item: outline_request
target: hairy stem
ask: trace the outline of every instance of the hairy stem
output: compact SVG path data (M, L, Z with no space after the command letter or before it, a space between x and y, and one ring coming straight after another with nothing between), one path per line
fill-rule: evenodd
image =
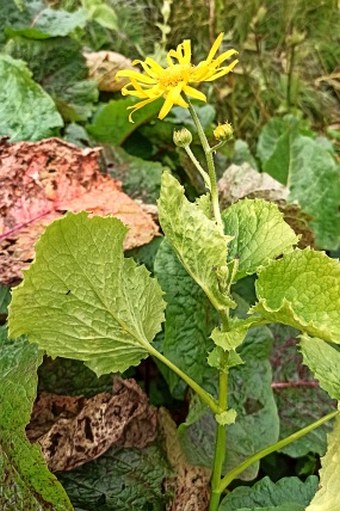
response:
M219 488L220 494L224 491L232 481L251 465L268 455L286 446L304 436L336 416L340 412L337 410L330 413L318 420L287 437L265 448L250 456L239 465L226 474L220 482Z

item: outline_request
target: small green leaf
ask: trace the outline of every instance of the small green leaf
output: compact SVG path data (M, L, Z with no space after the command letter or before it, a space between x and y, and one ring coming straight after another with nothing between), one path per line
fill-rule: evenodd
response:
M215 416L217 423L221 425L226 426L233 424L234 424L237 416L237 412L233 409L230 409L226 411L216 415Z
M311 500L316 490L318 484L318 480L316 476L310 476L304 483L296 477L286 477L281 479L275 483L270 480L268 476L255 483L252 487L238 487L233 490L224 498L219 507L219 511L240 511L241 509L253 511L269 510L282 511L286 508L280 506L288 506L287 511L304 511L305 507Z
M72 507L65 492L55 477L48 470L40 449L37 445L31 445L25 434L25 428L29 421L32 408L36 396L37 376L37 370L42 360L42 354L37 347L29 344L23 339L18 339L12 343L7 340L5 327L0 327L0 407L1 411L0 418L0 510L61 511L72 511Z
M326 454L321 460L320 479L319 488L315 496L310 504L306 509L306 511L337 511L340 507L340 494L339 490L340 484L340 451L339 447L340 441L340 418L338 414L335 420L334 429L328 436L328 448Z
M332 345L318 338L311 338L305 334L300 336L300 345L304 364L308 366L313 373L316 379L319 381L320 387L324 389L333 399L340 400L340 352L337 346Z
M262 270L256 283L256 292L259 302L250 310L258 313L269 321L283 323L294 327L313 336L340 344L340 266L339 262L328 257L324 253L306 249L302 251L297 250L270 264Z
M242 359L239 354L235 351L229 351L227 360L225 360L225 352L220 346L216 346L209 354L207 358L207 361L210 366L216 368L220 370L225 371L229 368L239 365L244 363Z
M124 371L132 365L136 365L148 355L149 344L160 329L165 305L159 285L144 267L138 267L132 259L124 259L122 245L127 229L118 219L110 217L90 217L84 212L76 215L70 213L50 225L36 246L36 260L25 274L24 282L15 289L9 315L11 336L26 334L31 342L35 342L50 355L83 360L98 376L108 372Z
M129 120L129 114L128 107L134 105L137 101L132 97L117 100L113 100L100 107L94 117L93 123L86 126L87 130L97 141L109 143L113 145L121 145L128 137L132 133L142 124L148 121L158 113L160 108L160 101L155 101L135 113L133 117L133 124Z
M228 247L228 260L239 259L239 263L236 280L240 279L248 275L255 273L260 266L277 257L292 250L293 245L297 244L298 238L292 229L283 219L283 215L275 204L258 199L252 200L248 199L244 199L232 205L224 211L222 215L225 227L225 233L233 237Z
M0 136L5 135L10 136L12 141L29 140L37 140L51 136L56 134L56 129L63 125L62 120L51 97L47 95L40 86L31 79L31 74L24 62L14 59L7 55L2 54L0 57L0 80L1 84L0 95L1 112L0 125Z
M179 183L169 172L165 171L162 176L161 195L158 202L160 223L165 234L186 270L205 292L211 302L217 310L235 306L234 301L225 293L218 273L221 269L226 268L227 244L230 238L221 233L214 221L208 219L202 210L195 203L191 203L186 199L183 188Z

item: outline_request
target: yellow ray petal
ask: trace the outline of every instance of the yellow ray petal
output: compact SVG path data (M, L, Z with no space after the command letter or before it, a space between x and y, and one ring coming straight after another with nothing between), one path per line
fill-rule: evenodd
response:
M118 71L115 76L118 78L122 77L126 77L131 79L133 78L140 82L146 83L149 84L153 84L155 83L155 79L151 78L151 77L133 70L124 70L122 71Z
M127 107L128 110L132 110L132 111L129 116L129 122L135 123L134 122L132 118L132 117L134 113L148 104L154 101L156 99L155 98L151 98L141 101L134 105Z
M167 95L164 103L159 113L158 118L162 119L166 116L174 105L175 104L180 105L178 106L183 106L183 99L180 95L182 91L183 84L181 82L169 91Z
M211 48L207 58L206 60L209 64L211 62L219 48L222 42L224 34L225 33L221 32L216 39Z
M183 92L189 96L195 99L197 99L201 101L206 102L207 98L206 98L205 94L192 87L188 85L185 85L183 88Z
M235 60L228 66L222 68L214 74L208 78L205 78L205 81L212 81L217 79L231 72L232 70L236 65L239 61L237 60Z

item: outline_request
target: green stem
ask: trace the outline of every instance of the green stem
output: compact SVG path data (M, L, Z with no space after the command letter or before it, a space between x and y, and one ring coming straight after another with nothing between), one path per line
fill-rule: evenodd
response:
M202 387L179 368L163 355L159 352L152 346L148 345L148 353L156 358L168 367L184 381L189 386L194 390L203 402L211 409L214 414L218 414L223 411L220 406L216 399L214 399L212 395L205 391Z
M184 148L192 162L196 168L203 179L206 187L210 192L211 186L210 179L208 174L207 173L202 167L198 160L197 160L190 147L191 146L185 146Z
M226 449L226 430L225 425L217 424L217 428L215 446L211 485L211 494L209 506L209 511L217 511L220 501L221 496L220 485L221 478ZM219 371L219 405L222 410L226 411L228 407L228 370L227 369ZM229 354L225 353L226 359ZM227 359L225 365L227 367Z
M261 450L249 457L236 467L224 476L224 478L220 481L219 488L221 494L233 480L251 465L268 455L286 446L302 437L336 416L340 412L337 410L330 413L318 420L302 429L283 439Z
M213 160L213 154L206 136L197 114L190 101L186 96L186 100L189 106L189 110L196 127L197 131L205 156L210 179L210 188L211 198L214 216L216 222L220 229L222 233L224 233L224 229L219 205L217 184L214 161Z

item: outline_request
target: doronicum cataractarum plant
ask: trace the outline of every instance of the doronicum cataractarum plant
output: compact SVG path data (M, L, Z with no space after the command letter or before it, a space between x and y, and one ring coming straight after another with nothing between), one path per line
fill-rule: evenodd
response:
M172 249L186 272L206 296L215 312L216 323L209 333L210 348L205 355L205 364L216 376L215 392L193 377L184 362L175 363L151 344L166 318L166 305L159 282L133 260L124 257L123 242L127 229L117 218L69 213L49 226L37 244L35 261L25 273L23 282L14 290L9 316L10 333L12 337L27 335L31 342L36 343L50 355L82 360L98 375L113 372L123 372L149 355L163 364L187 384L214 416L216 428L215 448L211 468L211 491L209 511L217 511L222 496L232 481L265 456L288 445L337 415L335 410L288 437L278 440L278 426L274 433L275 441L256 452L249 452L242 462L226 469L228 458L227 432L243 413L229 406L229 374L231 369L243 363L240 348L251 330L273 322L291 326L301 331L300 346L304 360L333 399L339 399L340 392L331 375L340 372L340 355L334 344L340 344L340 262L308 248L303 250L295 249L298 238L282 216L276 205L259 199L239 201L224 211L220 210L213 154L233 133L228 122L215 129L216 144L210 146L191 100L207 101L205 95L196 88L202 82L221 79L235 67L237 60L225 63L237 53L233 48L217 55L224 38L219 34L206 59L196 65L192 64L191 43L187 40L168 52L166 69L150 58L140 62L142 72L128 70L119 72L119 76L131 80L121 92L141 100L131 107L130 121L135 111L160 98L165 99L158 118L164 119L174 105L189 109L205 155L205 162L198 162L190 147L193 135L185 128L174 133L174 142L185 150L204 179L207 193L192 203L188 200L180 183L167 171L163 173L158 207L160 223L165 236L163 243ZM246 275L256 275L256 303L244 314L239 314L232 286ZM308 511L314 511L313 501Z

